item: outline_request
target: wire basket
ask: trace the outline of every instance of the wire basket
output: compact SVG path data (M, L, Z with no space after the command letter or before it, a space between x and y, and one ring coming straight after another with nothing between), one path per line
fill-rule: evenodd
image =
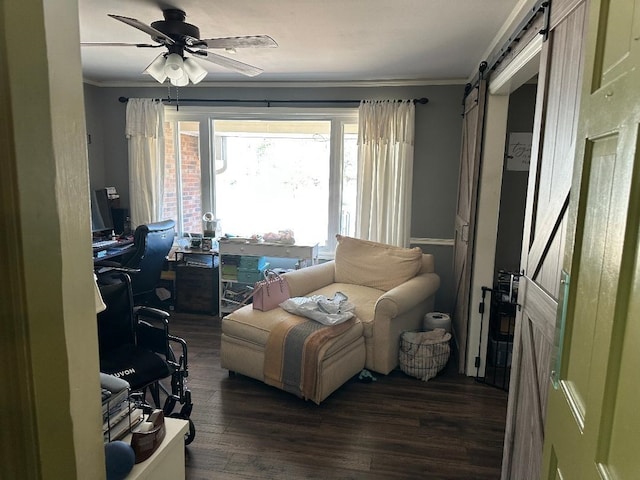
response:
M449 342L451 335L442 329L436 329L430 332L422 332L410 331L402 333L400 340L399 359L400 368L406 374L419 379L423 381L427 381L437 375L447 364L450 354L450 347Z

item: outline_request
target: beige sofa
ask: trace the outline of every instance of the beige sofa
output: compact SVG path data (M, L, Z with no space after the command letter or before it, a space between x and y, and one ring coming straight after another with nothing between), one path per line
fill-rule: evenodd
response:
M419 249L404 249L340 236L335 260L284 274L292 297L324 295L330 298L337 292L343 292L355 306L356 318L338 335L328 340L318 352L313 392L307 398L319 403L353 376L360 372L363 367L382 374L387 374L397 366L400 334L404 331L421 329L424 314L433 310L434 299L440 283L439 276L434 272L434 256L422 253ZM222 318L221 363L223 368L265 381L265 347L274 328L294 316L280 308L265 312L254 310L248 305Z

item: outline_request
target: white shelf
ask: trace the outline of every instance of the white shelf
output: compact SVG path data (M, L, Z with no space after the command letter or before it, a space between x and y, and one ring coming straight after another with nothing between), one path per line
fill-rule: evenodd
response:
M308 259L313 261L317 260L318 254L318 245L309 246L272 243L252 243L228 242L220 241L219 246L219 251L220 255L226 254L231 255L263 256L270 257Z
M258 243L227 241L220 241L219 246L220 266L219 270L220 274L220 292L219 297L220 301L219 310L221 315L225 313L230 313L236 309L233 305L243 303L223 298L226 289L226 285L239 284L250 285L234 279L227 279L222 276L222 266L224 262L224 256L230 255L281 258L297 259L304 262L307 266L317 263L318 257L318 245L296 245L273 243Z

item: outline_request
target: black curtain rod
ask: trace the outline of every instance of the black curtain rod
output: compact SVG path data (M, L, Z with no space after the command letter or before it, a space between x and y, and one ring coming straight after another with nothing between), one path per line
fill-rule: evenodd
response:
M181 103L184 102L207 103L263 103L270 107L273 104L291 103L302 104L359 104L362 100L291 100L269 100L265 99L255 100L233 99L209 99L187 98L180 98L176 99L168 98L158 98L156 99L169 104L173 102ZM429 100L425 97L413 99L413 104L427 104ZM130 98L122 96L118 98L121 103L126 103Z

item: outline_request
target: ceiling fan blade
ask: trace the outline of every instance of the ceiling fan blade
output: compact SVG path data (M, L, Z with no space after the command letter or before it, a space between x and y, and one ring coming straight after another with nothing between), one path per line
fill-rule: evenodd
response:
M108 16L140 30L150 35L154 41L157 41L168 45L172 45L176 42L173 39L160 31L136 19L112 14L108 14Z
M218 48L222 49L229 48L265 47L277 47L278 45L272 37L265 35L254 35L250 36L244 36L228 37L205 39L200 40L197 44L199 46L202 44L207 46L204 48Z
M251 77L261 74L263 70L257 67L210 52L200 51L198 53L198 58L202 59L238 72Z
M149 67L155 63L159 58L164 56L164 54L159 54L159 55L155 57L153 61L148 65L147 66L143 71L145 74L148 71Z
M97 46L102 47L106 46L108 47L115 46L113 47L131 46L141 48L156 48L164 46L162 45L145 44L135 43L130 43L108 42L81 42L81 46L92 46L90 47Z

